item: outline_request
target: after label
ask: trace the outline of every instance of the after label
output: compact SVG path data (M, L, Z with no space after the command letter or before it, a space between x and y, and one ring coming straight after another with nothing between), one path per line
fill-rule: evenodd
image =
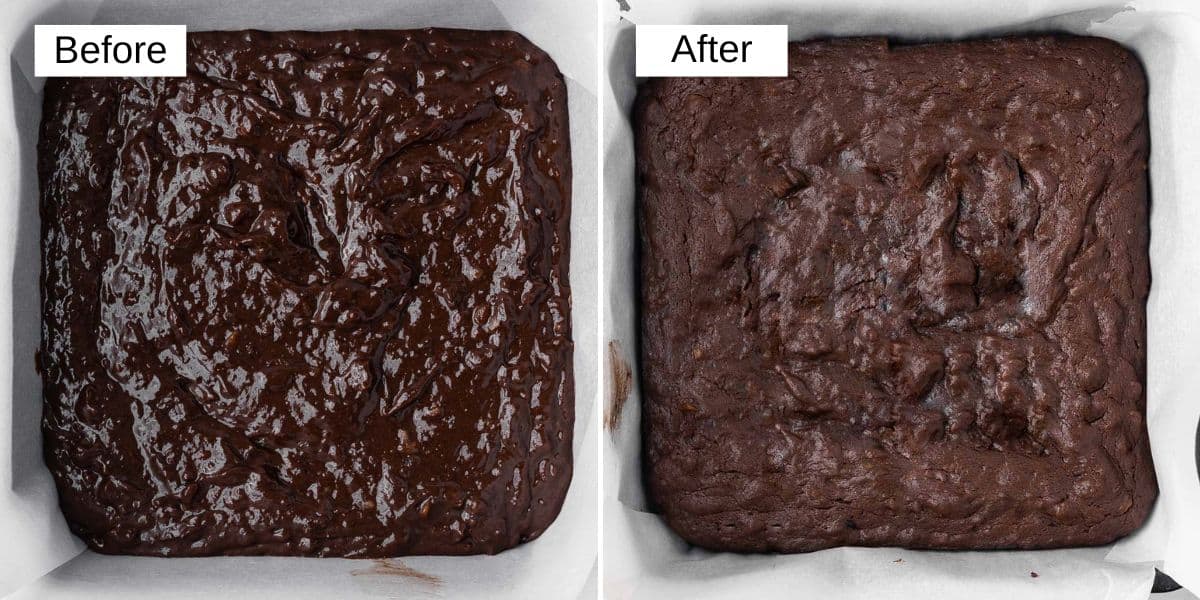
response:
M746 62L749 47L753 44L753 40L733 41L719 41L703 32L694 43L687 35L680 36L675 52L671 60L674 63L684 59L692 62Z
M787 25L689 25L685 26L663 25L637 25L636 30L636 76L644 77L782 77L787 75Z

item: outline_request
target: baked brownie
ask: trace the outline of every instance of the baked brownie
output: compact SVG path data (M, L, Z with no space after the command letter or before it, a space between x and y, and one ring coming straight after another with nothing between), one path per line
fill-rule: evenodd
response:
M71 528L99 552L165 555L264 554L355 556L494 553L538 536L557 515L570 481L573 402L568 265L570 177L565 85L551 58L518 35L510 32L425 30L334 32L211 32L190 35L187 78L51 80L47 83L39 152L43 233L43 343L45 455Z
M635 115L642 232L643 329L649 490L671 527L696 546L737 551L807 551L839 545L889 545L919 548L1037 548L1108 543L1140 526L1157 491L1144 421L1145 305L1149 284L1148 245L1146 82L1137 59L1115 42L1083 37L1035 37L899 46L878 38L791 44L788 78L651 80L641 87Z

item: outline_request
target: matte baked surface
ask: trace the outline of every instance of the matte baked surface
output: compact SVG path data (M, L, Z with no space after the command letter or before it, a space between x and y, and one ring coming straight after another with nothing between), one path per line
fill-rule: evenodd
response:
M1042 37L894 47L877 38L790 45L790 78L653 80L642 86L635 113L642 234L643 349L649 490L670 526L693 544L715 549L794 552L843 545L890 545L925 548L1028 548L1104 544L1137 528L1154 502L1156 488L1144 421L1145 323L1148 272L1146 83L1137 59L1113 42L1092 38Z
M216 32L189 35L189 76L175 79L49 80L39 148L43 234L43 346L45 452L70 527L98 552L159 555L268 554L347 556L493 553L538 536L557 515L570 481L573 389L567 272L570 177L565 85L551 58L514 33L426 30L310 33Z

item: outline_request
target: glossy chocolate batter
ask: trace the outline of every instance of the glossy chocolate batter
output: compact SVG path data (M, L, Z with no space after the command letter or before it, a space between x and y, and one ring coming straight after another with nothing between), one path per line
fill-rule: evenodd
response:
M1148 242L1146 82L1136 58L1117 44L1096 38L1038 37L892 47L881 38L791 44L789 78L659 79L642 85L635 115L642 235L643 345L650 491L671 527L694 544L717 550L796 552L841 545L889 545L922 548L1036 548L1108 543L1141 525L1157 491L1144 420L1145 305L1149 284Z
M43 231L43 346L45 455L71 528L99 552L165 555L262 554L345 556L494 553L538 536L558 514L570 480L573 406L568 249L570 178L566 88L551 58L515 33L453 30L312 32L217 32L190 34L187 78L49 80L38 151Z

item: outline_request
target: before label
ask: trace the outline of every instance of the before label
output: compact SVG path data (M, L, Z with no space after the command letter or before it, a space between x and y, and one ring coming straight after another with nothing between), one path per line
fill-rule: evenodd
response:
M36 25L34 38L35 52L35 77L131 77L186 76L186 25Z

